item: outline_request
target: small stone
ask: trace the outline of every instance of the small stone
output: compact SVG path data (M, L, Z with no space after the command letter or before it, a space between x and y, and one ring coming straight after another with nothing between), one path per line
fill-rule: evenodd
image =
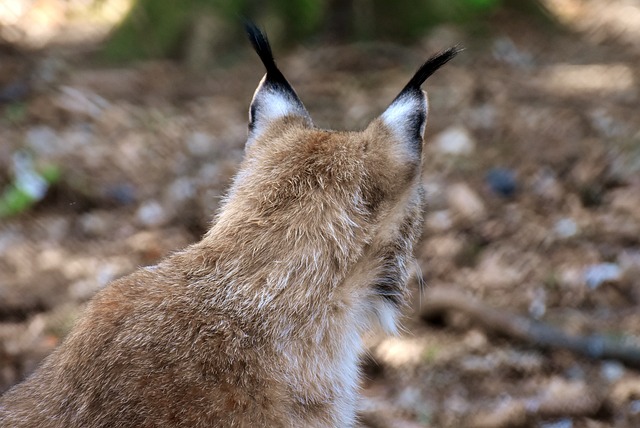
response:
M570 238L578 234L579 229L578 226L574 220L570 218L562 218L555 223L553 230L557 237L564 239Z
M60 148L60 139L55 130L48 126L35 126L27 130L25 137L27 147L28 147L39 155L46 156L51 156L57 153Z
M81 301L86 300L94 296L100 287L98 283L95 279L84 279L84 278L71 283L68 292L70 297L75 300Z
M485 349L488 344L488 340L486 334L480 330L476 329L472 329L464 336L463 341L465 345L471 349L476 351Z
M587 267L584 272L584 280L587 286L591 289L595 289L604 283L609 282L614 282L620 279L622 275L622 271L618 265L613 263L602 263Z
M449 128L448 128L436 136L434 140L434 147L438 152L449 155L469 155L473 153L475 149L475 142L465 127L458 126L454 126Z
M547 200L555 202L561 201L563 197L564 191L554 172L548 168L543 168L534 175L531 186L533 193Z
M106 236L113 231L111 222L108 216L108 214L102 211L94 211L84 214L80 218L80 226L86 235L100 237Z
M574 364L568 368L564 373L566 378L570 381L584 381L586 375L584 369L578 364Z
M63 85L60 89L60 94L56 97L54 101L57 107L66 112L73 115L83 117L98 118L102 112L109 104L105 99L94 93Z
M450 186L447 190L447 201L451 209L462 218L469 221L480 221L484 219L487 214L485 206L479 195L465 183L458 183Z
M187 146L189 153L195 156L203 156L211 153L211 151L215 148L213 140L211 136L205 133L201 132L193 132L189 137L187 141Z
M546 312L547 292L542 288L537 288L533 291L533 295L528 309L531 316L535 319L541 319Z
M517 183L515 173L509 169L503 168L492 168L486 175L485 179L491 190L498 195L508 198L513 196L517 189Z
M550 422L542 423L540 426L543 428L572 428L573 426L573 422L572 420L568 418L563 418L565 419L562 419Z
M222 173L220 165L213 163L209 163L202 166L199 171L197 177L198 181L204 184L215 183L220 181Z
M428 214L425 220L425 226L430 230L434 232L443 232L449 230L453 226L453 222L449 210L441 210Z
M116 203L123 205L129 205L135 202L137 197L136 194L136 189L133 185L126 183L120 183L106 188L104 194L107 199Z
M469 402L465 397L460 394L454 392L454 393L450 395L444 400L445 406L445 411L449 412L453 412L455 414L464 414L468 413L471 406Z
M516 371L524 373L539 373L541 369L545 366L544 358L538 352L516 351L508 351L503 354L502 360L505 360L502 364Z
M593 110L588 114L592 127L601 134L604 138L620 137L624 135L627 131L625 124L617 120L604 108L598 108Z
M160 226L164 224L168 221L168 216L163 207L155 200L150 200L141 205L136 214L138 221L143 225L149 227L153 227Z
M168 202L172 204L178 204L183 203L193 198L196 194L196 188L192 180L187 177L180 177L171 183L171 185L167 188L166 193L166 197Z
M600 370L602 377L609 382L613 382L618 380L622 378L625 372L625 368L620 362L616 361L604 361L601 365Z
M28 196L32 202L37 201L43 198L48 190L49 184L41 174L37 172L34 166L33 160L30 155L25 152L17 152L12 155L12 160L14 165L15 183L15 187Z
M404 387L398 395L396 399L395 404L401 408L411 411L420 408L421 404L423 403L424 399L419 388L415 387Z
M96 281L99 287L101 288L105 286L117 277L120 273L117 265L108 263L101 266L96 273Z
M497 359L490 355L485 357L486 356L478 356L472 355L464 358L460 363L461 369L468 374L481 375L487 375L491 373L496 371L498 364Z
M584 285L583 280L583 272L580 268L573 266L562 266L558 271L558 275L557 277L559 285L565 288L576 289L581 287Z

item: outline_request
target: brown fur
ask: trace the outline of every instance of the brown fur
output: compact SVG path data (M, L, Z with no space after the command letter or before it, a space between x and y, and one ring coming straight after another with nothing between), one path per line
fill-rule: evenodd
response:
M267 122L255 136L224 205L207 235L199 242L149 268L145 268L116 281L97 294L66 340L32 376L0 398L0 427L64 427L343 427L354 425L358 383L358 356L361 350L361 336L377 320L390 332L395 328L393 317L404 300L412 247L422 229L423 194L420 183L420 154L412 154L381 117L362 132L335 132L315 129L304 115L289 114Z

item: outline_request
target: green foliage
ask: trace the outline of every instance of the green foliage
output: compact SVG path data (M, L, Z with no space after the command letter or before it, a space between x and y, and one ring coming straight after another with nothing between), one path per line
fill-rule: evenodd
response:
M310 36L321 33L339 39L360 39L383 38L409 41L422 36L429 28L444 22L451 22L471 26L475 26L491 13L502 7L510 7L535 15L542 9L539 0L303 0L272 0L268 2L257 0L137 0L130 14L113 33L104 50L104 55L108 60L118 62L135 60L178 56L196 17L204 13L215 16L214 25L221 34L237 31L237 37L226 37L230 40L240 39L242 17L250 17L260 23L268 22L271 29L272 42L299 42Z
M498 5L499 4L499 0L465 0L467 1L463 2L472 7L480 9L487 9L492 8Z
M30 161L27 161L25 166L20 173L16 174L15 180L8 186L0 196L0 218L10 217L21 213L29 209L44 197L49 186L59 181L61 174L60 169L54 165L48 165L43 167L37 171L31 168Z
M212 13L225 20L238 20L246 8L246 0L137 0L136 4L122 23L114 32L105 46L103 53L106 59L113 62L122 62L143 59L173 57L179 53L180 43L185 37L192 23L193 17L201 13Z
M13 185L6 189L0 198L0 218L12 216L19 213L27 210L34 202L32 197L22 189Z
M425 30L441 23L450 22L465 24L471 23L476 20L497 9L501 4L500 0L432 0L426 1L398 0L391 2L384 0L373 0L375 24L371 26L377 32L376 37L380 37L381 34L391 38L409 40L416 38L423 34Z
M10 103L5 109L4 114L4 119L10 123L16 125L23 123L26 119L27 115L27 104L20 102Z
M168 55L174 47L186 23L188 9L173 1L139 0L122 24L112 35L104 50L104 54L108 60L116 62L164 56Z
M423 361L428 364L432 364L436 362L437 358L440 353L440 349L438 347L434 346L429 346L424 349L422 356Z
M310 35L320 27L327 5L327 0L298 0L294 1L288 0L276 0L272 3L276 17L280 20L283 27L285 36L289 40L299 40Z

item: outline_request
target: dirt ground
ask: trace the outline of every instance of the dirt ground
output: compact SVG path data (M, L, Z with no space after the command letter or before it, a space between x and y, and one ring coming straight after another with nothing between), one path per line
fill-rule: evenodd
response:
M558 17L567 25L562 31L519 16L497 15L487 33L472 35L453 27L441 27L415 45L371 44L304 46L278 56L280 65L320 127L357 130L383 111L421 61L436 50L461 42L467 50L426 84L431 100L424 179L430 205L418 258L414 299L405 316L401 337L371 337L369 354L364 361L364 420L369 426L426 427L640 427L640 121L640 56L638 3L626 1L608 2L623 9L599 9L600 1L557 1ZM172 62L144 63L125 68L96 68L84 55L73 51L47 51L25 57L5 47L1 52L0 89L17 88L0 106L0 192L16 183L16 163L33 172L54 168L60 173L35 206L15 216L0 219L0 393L22 379L63 339L88 298L111 281L199 239L211 220L243 154L248 104L263 71L248 47L232 64L195 76ZM597 335L584 356L563 348L564 338L553 345L511 336L485 319L488 314L516 315L555 327L569 335ZM428 299L442 289L483 302L486 314L473 314L458 304L445 311L428 311ZM631 358L597 357L601 339L623 346Z

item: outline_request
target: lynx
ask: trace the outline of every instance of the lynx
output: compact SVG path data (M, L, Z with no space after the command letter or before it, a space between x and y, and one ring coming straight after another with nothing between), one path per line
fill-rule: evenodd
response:
M424 63L383 114L359 132L337 132L315 128L306 109L274 61L268 39L254 24L247 24L248 36L267 71L250 104L249 129L243 162L211 227L199 242L159 262L113 282L95 296L67 338L27 380L11 389L0 400L0 427L347 427L355 425L362 335L377 325L390 334L396 333L396 319L407 297L407 286L414 244L422 231L424 195L421 185L422 148L428 108L426 95L419 87L429 76L457 54L457 47L441 52Z

